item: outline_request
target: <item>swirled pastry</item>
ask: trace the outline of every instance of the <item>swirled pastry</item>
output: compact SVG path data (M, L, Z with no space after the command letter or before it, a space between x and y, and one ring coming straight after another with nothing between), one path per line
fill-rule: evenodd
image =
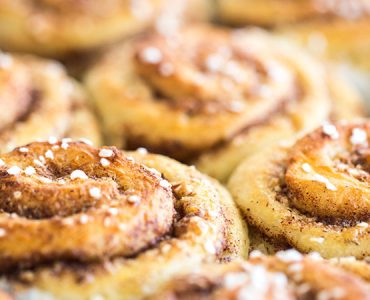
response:
M86 102L86 95L80 86L73 80L67 76L62 66L54 61L45 60L30 56L13 55L0 53L0 151L4 152L37 139L47 139L52 136L60 138L64 137L81 138L86 138L98 145L100 144L100 134L96 120Z
M20 0L13 1L2 0L0 7L0 48L13 51L23 51L46 55L59 56L75 51L84 51L110 43L128 35L138 32L152 24L154 18L162 7L164 0L139 0L129 1L123 0L89 1L76 1L44 0L40 1Z
M332 58L343 60L350 60L354 63L363 68L370 69L370 64L368 58L368 54L370 50L370 42L368 37L370 33L370 2L367 0L308 0L298 1L290 0L286 1L272 0L218 0L218 8L219 16L224 22L232 24L253 24L274 27L286 34L300 41L319 54L325 54Z
M258 30L247 30L233 31L210 26L194 25L183 28L178 34L170 37L156 33L149 33L122 44L107 52L103 57L87 74L86 85L100 113L108 143L129 149L144 146L153 152L165 154L182 161L195 163L202 170L221 180L225 180L233 169L243 157L258 150L262 147L303 130L312 129L328 118L354 117L363 114L362 105L356 93L333 77L321 64L298 48Z
M360 259L370 256L369 211L369 173L368 164L370 124L366 122L352 123L326 124L291 145L276 146L261 152L245 160L237 169L230 180L229 187L236 200L250 223L255 226L265 235L278 241L285 242L303 252L317 251L325 257L353 256Z
M369 299L370 291L370 285L359 278L317 258L302 255L293 250L279 252L274 256L255 256L248 261L238 262L222 265L207 265L193 271L189 274L176 278L168 283L163 290L149 300L205 300L209 299L216 300L221 300L257 299L261 300L296 299L345 299L352 300Z
M139 299L160 287L165 280L202 262L219 260L226 261L245 256L248 250L247 230L234 203L226 190L214 181L191 168L164 157L142 153L123 153L115 148L105 147L98 149L81 142L73 142L66 139L60 141L36 142L16 149L0 156L0 273L5 279L8 291L18 297L27 297L34 292L38 300L44 294L60 299L91 299L96 296L111 299Z

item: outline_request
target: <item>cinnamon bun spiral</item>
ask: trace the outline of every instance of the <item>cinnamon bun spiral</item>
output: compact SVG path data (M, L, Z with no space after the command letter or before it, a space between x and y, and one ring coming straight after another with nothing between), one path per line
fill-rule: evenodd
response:
M53 136L59 138L66 137L90 139L95 144L100 145L100 134L95 117L88 106L86 96L80 85L66 75L63 67L56 62L29 56L13 55L0 53L0 152L12 150L15 146L22 145L38 139L47 139Z
M150 299L154 300L185 300L228 299L232 300L243 299L275 300L282 299L345 299L352 300L369 299L370 287L366 282L355 276L331 265L321 259L310 256L304 256L293 250L280 252L273 256L255 256L248 261L236 262L224 265L207 265L188 274L170 281L162 291Z
M317 251L325 257L353 256L360 259L370 256L369 211L368 182L369 178L368 162L370 123L365 122L326 124L291 145L277 146L268 149L245 160L237 169L230 180L229 187L236 200L250 223L255 226L265 235L278 241L282 241L303 252Z
M100 113L108 143L129 149L143 146L156 153L161 153L185 162L193 162L202 170L219 179L225 180L241 158L271 143L300 131L314 128L327 118L341 118L343 110L349 118L362 114L362 106L357 94L328 75L326 69L318 62L298 48L258 30L246 30L234 31L203 25L194 25L183 28L174 36L167 36L156 33L149 33L122 44L107 52L86 76L86 85ZM334 102L339 114L333 111Z
M122 37L134 34L150 26L165 2L164 0L140 0L128 1L124 0L92 1L68 1L52 0L32 1L28 0L16 1L1 0L0 9L0 48L9 51L19 51L28 52L51 56L61 56L72 52L89 50L118 40Z
M164 157L140 153L124 153L112 147L94 148L87 144L64 139L60 141L35 142L1 155L0 178L0 273L5 279L8 292L18 297L28 297L32 292L39 296L50 295L59 299L90 299L101 296L110 299L138 299L154 291L168 278L205 261L226 261L245 256L248 250L247 230L230 196L222 187L193 168L185 166Z
M332 58L343 60L349 60L359 66L369 70L370 64L367 58L370 47L370 42L368 37L370 33L370 4L368 0L311 0L295 1L290 0L286 1L272 0L218 0L218 12L220 19L224 22L235 25L252 24L263 26L273 27L284 34L294 38L306 45L317 53L327 55Z

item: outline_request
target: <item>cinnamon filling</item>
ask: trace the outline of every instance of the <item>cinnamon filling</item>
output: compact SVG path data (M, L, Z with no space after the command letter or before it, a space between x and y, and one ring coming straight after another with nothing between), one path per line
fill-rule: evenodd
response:
M304 96L304 92L295 75L283 64L275 59L264 61L258 58L254 52L248 50L246 45L240 43L238 37L224 32L215 30L210 41L205 41L196 35L183 37L187 44L181 39L169 40L165 37L153 34L144 36L136 42L134 54L136 71L150 92L154 101L162 102L176 113L183 113L189 122L202 118L207 119L213 117L228 120L235 117L235 123L240 123L240 127L212 144L191 146L182 140L159 140L155 143L148 137L149 133L138 133L127 124L124 129L126 146L130 150L145 145L151 152L165 154L187 163L205 152L213 151L224 146L253 127L267 123L275 115L284 113ZM283 80L285 84L277 84ZM230 47L224 45L232 43Z

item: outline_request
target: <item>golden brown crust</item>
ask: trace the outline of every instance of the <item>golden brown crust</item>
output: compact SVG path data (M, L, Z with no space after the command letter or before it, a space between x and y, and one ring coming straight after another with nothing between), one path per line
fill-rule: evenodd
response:
M195 300L218 299L268 299L272 300L281 299L369 299L370 288L368 284L355 276L331 265L327 262L309 256L305 257L293 250L278 252L276 256L269 257L260 255L244 262L240 262L224 265L207 265L188 274L170 281L162 291L150 299L177 300L186 300L191 299Z
M183 29L179 38L153 33L145 35L122 45L107 53L87 77L87 85L97 104L107 130L107 134L111 141L132 148L140 144L146 147L182 160L188 160L201 152L234 135L244 128L262 120L279 108L296 93L293 76L288 72L283 64L277 63L271 66L266 63L273 58L266 52L266 61L246 51L233 33L205 26L191 26ZM272 94L276 94L274 98L264 97L258 89L262 81L271 83ZM119 94L119 98L108 105L102 100L111 98L107 95ZM229 66L230 76L224 68L214 69L226 64L229 56L232 61ZM270 68L283 73L284 77L272 76ZM192 132L197 132L199 136L196 140ZM166 115L166 118L159 119L159 115ZM136 105L125 105L135 101ZM282 79L286 85L279 84ZM246 99L253 104L248 105ZM205 36L211 38L206 41ZM123 107L126 112L122 114Z
M101 115L106 135L110 143L130 149L144 146L154 152L165 154L186 162L193 161L204 171L222 180L226 180L232 170L242 158L279 139L290 136L302 130L312 129L331 115L332 102L337 100L331 98L325 80L336 91L338 82L329 78L324 67L300 49L258 30L229 30L203 25L192 25L182 29L174 36L149 33L122 44L107 52L99 62L88 72L85 82ZM353 117L358 114L359 98L353 93L346 91L346 116ZM334 95L343 95L339 92Z
M54 140L29 144L1 156L2 161L0 181L2 181L0 209L0 248L1 274L6 278L6 285L13 294L21 297L30 293L49 294L59 299L87 299L99 295L113 299L130 299L148 294L162 285L167 278L205 261L227 261L246 256L248 251L247 229L228 193L216 182L193 169L163 157L141 153L123 153L114 148L107 147L96 149L86 144L73 142L66 139L59 142Z
M368 124L364 122L353 123L325 124L320 128L296 142L283 146L277 146L262 152L244 161L230 179L229 187L237 202L241 207L249 222L256 227L264 234L278 241L284 241L303 252L318 251L325 257L354 256L360 259L369 256L369 211L367 193L368 170L367 165L368 139Z
M150 25L165 1L161 0L141 0L137 1L111 0L102 2L88 1L62 1L54 0L32 1L7 1L3 0L0 7L0 44L2 49L13 51L22 51L53 56L61 56L71 52L84 51L107 44L142 30Z
M0 272L18 267L29 266L52 260L60 260L95 261L107 256L130 256L148 247L170 231L174 216L173 197L169 188L161 186L162 180L138 164L130 161L117 150L103 147L100 151L82 143L68 143L68 149L61 141L52 145L46 142L28 145L1 156L3 164L0 170L0 191L2 215L0 225L3 233L0 239ZM100 161L105 151L109 154L109 166L103 166ZM11 168L20 168L24 173L13 175ZM36 163L40 157L44 157L45 163ZM31 168L35 174L29 175L25 174ZM52 236L58 231L57 237ZM105 226L108 221L110 226Z
M370 47L370 43L368 39L370 32L370 25L369 16L356 20L335 19L330 22L324 20L310 21L301 23L294 26L282 26L277 29L277 33L283 36L294 40L310 50L314 53L319 56L346 64L351 63L356 67L366 71L370 71L370 64L367 57Z
M100 134L95 117L88 106L86 94L78 84L66 75L62 66L54 61L44 60L29 56L13 55L0 53L0 84L1 88L0 97L2 105L0 127L0 152L8 151L17 146L28 143L37 139L47 139L51 136L60 137L87 138L97 145L100 145Z
M370 46L368 39L370 28L369 15L370 17L370 7L367 0L356 0L352 1L344 0L314 0L294 1L264 0L260 1L248 0L218 0L218 10L219 18L224 22L231 24L252 24L272 27L276 28L278 32L297 40L318 54L327 56L340 61L350 61L358 66L370 70L370 65L367 58Z
M335 139L325 133L325 128L332 128L327 125L299 140L290 151L289 158L285 175L285 180L291 204L299 210L323 219L344 220L369 220L370 204L367 193L369 181L367 156L368 148L366 137L370 132L369 124L364 123L336 127ZM304 167L307 163L315 174L316 173L327 178L330 182L323 185L322 181L315 181L310 172ZM358 144L353 144L356 132L362 137L365 133L365 142ZM317 180L321 178L316 176Z
M218 13L220 18L225 21L234 24L255 24L265 26L272 26L282 24L300 22L308 22L313 19L314 20L322 19L325 22L330 22L336 18L347 20L366 19L370 14L370 8L367 0L356 0L352 1L342 0L307 0L299 1L289 0L285 1L273 0L264 0L260 1L248 0L218 0Z

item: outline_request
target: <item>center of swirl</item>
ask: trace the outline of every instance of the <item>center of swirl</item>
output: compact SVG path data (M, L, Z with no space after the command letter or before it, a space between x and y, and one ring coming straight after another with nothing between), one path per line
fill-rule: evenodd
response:
M5 212L12 213L32 219L39 219L55 217L65 217L80 213L86 212L92 209L98 209L106 206L120 208L134 206L149 197L157 196L171 203L173 197L159 186L162 179L157 174L153 174L139 165L126 158L114 149L105 148L99 151L94 149L83 143L56 142L55 144L45 143L38 143L18 148L11 152L2 156L0 171L0 209Z
M369 183L370 159L369 140L370 126L366 123L351 125L338 125L326 124L321 128L297 142L292 151L285 178L291 202L295 207L312 215L332 220L367 221L370 217L370 192Z
M270 112L271 108L281 105L281 102L291 98L295 91L295 74L276 57L254 44L250 44L244 37L239 38L236 33L231 33L218 29L197 27L196 30L184 30L179 38L173 39L157 34L148 35L138 40L135 46L135 61L137 70L158 100L167 101L171 106L186 111L190 114L204 113L213 114L221 112L244 112L263 105L265 111ZM203 38L210 35L209 39Z
M0 226L2 234L0 238L0 272L10 270L15 266L31 266L41 262L48 262L57 260L96 261L116 256L130 257L149 247L171 231L175 210L171 184L162 178L161 174L138 163L115 148L96 149L83 142L71 142L68 138L59 142L51 137L48 142L37 142L16 149L0 156ZM13 251L15 243L21 245L17 252ZM29 253L35 254L30 257Z

